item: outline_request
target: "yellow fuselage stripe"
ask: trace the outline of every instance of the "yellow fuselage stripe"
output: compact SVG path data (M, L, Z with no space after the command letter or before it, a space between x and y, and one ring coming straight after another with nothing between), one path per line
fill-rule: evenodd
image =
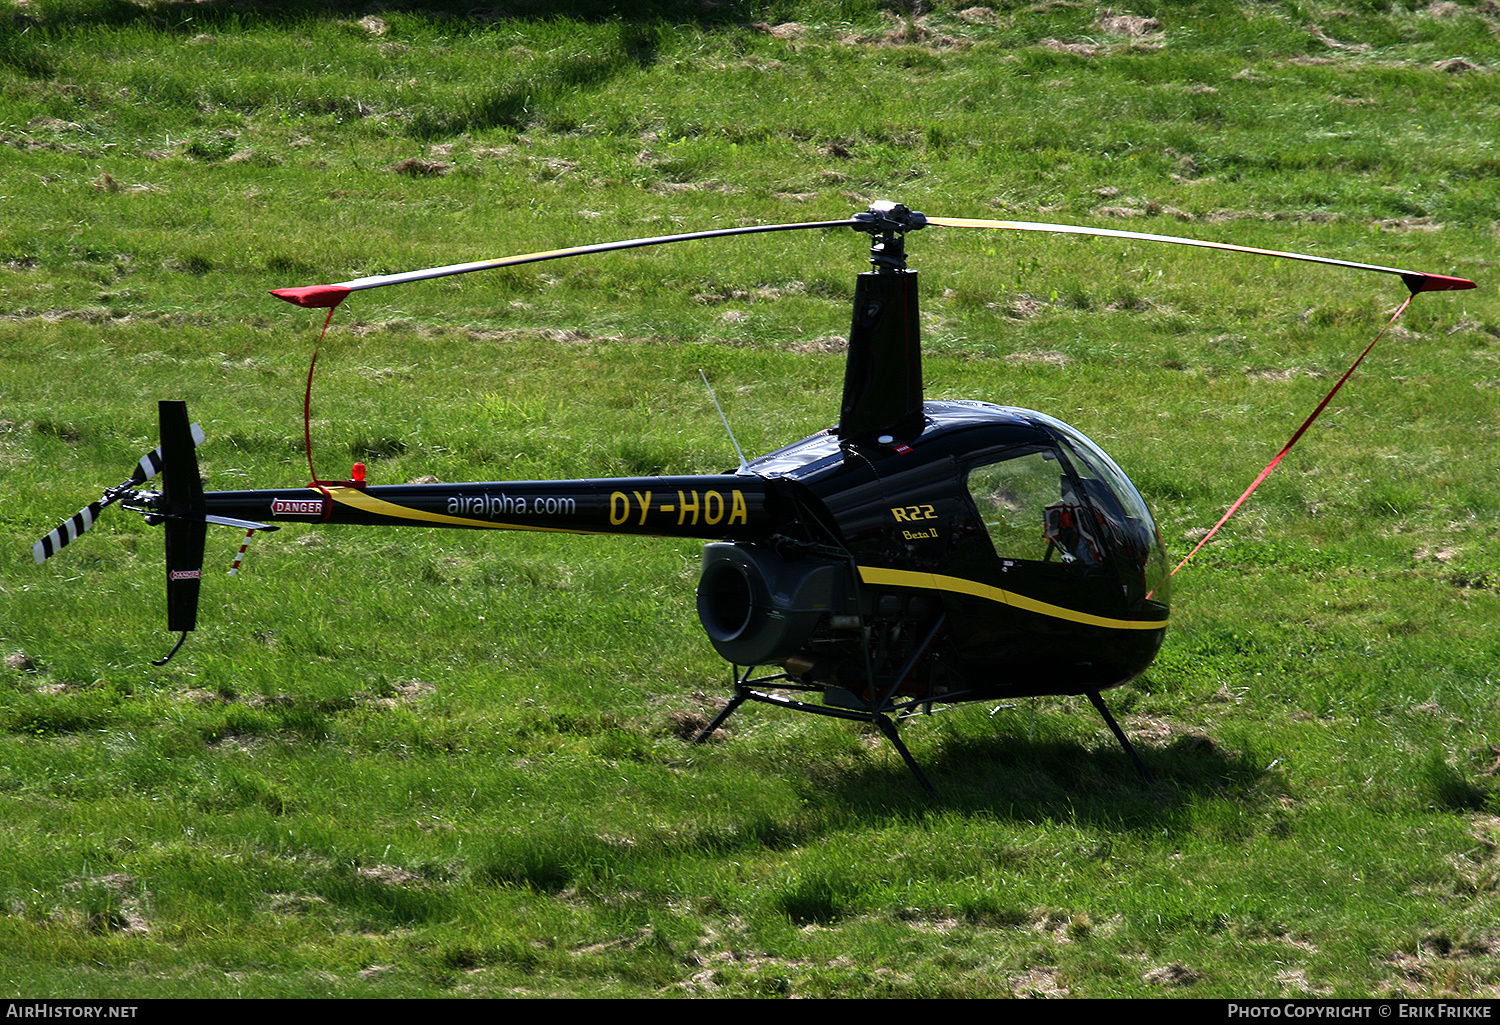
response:
M922 572L863 566L858 566L861 579L866 584L910 587L963 593L1040 614L1083 624L1114 629L1139 630L1159 630L1165 628L1168 620L1125 620L1100 616L1069 609L1032 599L997 587L958 577Z
M866 584L910 587L967 594L1036 613L1083 624L1115 629L1158 630L1168 625L1166 620L1125 620L1094 615L1046 603L993 586L958 577L913 571L859 566L860 577ZM451 526L567 533L597 533L592 531L481 520L423 511L384 501L355 488L329 487L326 492L332 500L380 516Z

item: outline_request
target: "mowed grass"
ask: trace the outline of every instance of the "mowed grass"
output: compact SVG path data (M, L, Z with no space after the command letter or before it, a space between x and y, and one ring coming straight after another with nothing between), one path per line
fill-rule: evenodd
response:
M1500 837L1497 552L1500 314L1496 307L1496 16L1485 6L1171 4L1110 13L1095 5L660 4L629 20L583 4L513 18L491 11L29 2L0 24L0 183L13 214L0 225L0 806L0 988L15 996L1495 996ZM156 398L183 398L210 438L198 455L211 488L265 487L308 479L300 403L322 315L277 304L267 289L601 241L734 225L845 217L882 197L934 214L1099 224L1462 275L1478 290L1421 296L1255 498L1174 581L1173 630L1144 677L1105 695L1160 780L1147 785L1082 699L947 709L902 728L940 795L926 797L882 738L758 707L738 713L721 743L686 744L729 689L693 611L699 545L673 540L292 527L254 539L239 578L225 575L242 535L212 533L199 629L165 668L159 532L118 511L44 567L32 565L29 544L120 479L156 441ZM360 294L338 311L320 352L313 394L314 466L325 477L364 460L375 483L721 472L737 462L698 374L706 372L746 453L766 452L836 420L860 236L801 232L589 257ZM1156 511L1170 553L1184 556L1386 322L1404 292L1398 280L1137 243L930 229L907 241L922 278L927 394L1035 407L1079 426L1124 465Z

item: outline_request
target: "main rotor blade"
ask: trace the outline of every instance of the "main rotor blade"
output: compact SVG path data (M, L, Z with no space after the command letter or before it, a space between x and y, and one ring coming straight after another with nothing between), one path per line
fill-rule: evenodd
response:
M852 219L830 221L748 226L633 239L553 250L489 260L471 262L392 274L370 276L333 284L277 289L270 294L297 305L314 308L330 308L336 306L352 292L361 290L582 255L653 246L691 240L783 231L854 226L857 222Z
M1467 289L1476 287L1474 282L1454 277L1334 259L1320 256L1264 249L1182 237L1100 228L1035 222L934 217L928 216L927 224L951 227L966 227L1118 238L1184 245L1302 261L1400 276L1411 292Z

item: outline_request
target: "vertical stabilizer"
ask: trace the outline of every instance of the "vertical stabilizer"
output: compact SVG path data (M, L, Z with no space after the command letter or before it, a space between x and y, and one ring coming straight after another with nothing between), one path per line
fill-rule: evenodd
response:
M158 404L162 445L162 513L165 518L165 541L169 632L183 632L195 630L207 526L205 519L206 507L185 401L163 401Z

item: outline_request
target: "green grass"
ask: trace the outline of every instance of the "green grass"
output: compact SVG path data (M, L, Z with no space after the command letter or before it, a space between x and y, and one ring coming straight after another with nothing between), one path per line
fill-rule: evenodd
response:
M360 6L32 2L0 22L0 368L0 989L13 996L1495 996L1500 834L1497 552L1500 316L1496 303L1496 16L1483 6L1202 2L1136 6L1161 26L1134 37L1092 5L828 2L641 6L631 18L583 1L526 17L470 16L471 4L377 15ZM303 482L301 395L321 316L275 303L267 289L607 240L748 223L844 217L881 197L940 215L1082 222L1457 274L1479 289L1420 297L1315 427L1230 525L1174 582L1173 629L1156 665L1107 697L1161 781L1145 784L1083 700L948 709L902 730L941 795L925 798L887 743L851 727L750 708L720 744L686 745L728 686L693 610L699 546L666 540L298 528L255 537L240 578L224 577L240 535L212 533L200 629L164 668L158 532L118 512L42 568L28 547L156 445L155 398L185 398L210 437L199 456L212 488ZM836 419L859 237L806 231L622 253L359 294L338 311L321 351L314 394L314 461L326 477L361 459L376 483L720 472L736 460L697 374L706 371L746 453L766 452ZM908 240L922 283L928 395L987 399L1049 411L1093 436L1133 476L1180 558L1280 446L1390 315L1401 285L1335 270L1130 243L932 229Z

